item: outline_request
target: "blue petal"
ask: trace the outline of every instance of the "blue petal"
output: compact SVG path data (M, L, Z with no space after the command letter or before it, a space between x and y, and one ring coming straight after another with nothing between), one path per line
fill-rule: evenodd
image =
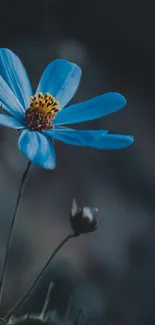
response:
M19 129L24 128L23 124L17 119L7 115L1 114L0 115L0 125L2 126L11 127L9 128Z
M5 110L6 111L11 114L23 120L24 118L24 110L22 106L7 84L6 83L0 75L0 102L2 106Z
M71 145L87 146L99 149L121 149L129 146L134 142L134 138L131 136L112 134L107 134L108 130L74 130L70 129L62 130L61 132L60 128L57 129L45 131L44 132L53 138L57 140L59 140Z
M104 136L100 136L92 141L90 146L97 149L117 149L122 149L128 147L134 143L134 137L132 136L127 135L111 134L105 134Z
M21 104L24 108L28 108L30 103L30 97L32 94L32 90L30 82L26 71L22 63L18 57L10 50L9 49L1 48L0 51L0 74L2 77L6 82L16 97L17 97Z
M55 153L53 145L50 139L43 134L42 134L38 132L33 132L26 129L21 132L18 142L18 144L19 148L24 155L34 164L38 165L46 169L54 169L55 167Z
M80 81L81 75L81 70L79 66L75 64L62 59L57 59L49 64L44 71L37 89L36 93L40 92L44 93L48 92L56 98L60 103L61 108L63 108L71 99L74 95L78 87Z
M106 115L110 114L119 110L125 106L126 102L125 98L120 94L119 93L111 92L112 93L107 93L96 97L90 100L77 104L72 105L59 112L56 117L53 121L53 124L57 125L58 124L72 124L82 122L99 118Z

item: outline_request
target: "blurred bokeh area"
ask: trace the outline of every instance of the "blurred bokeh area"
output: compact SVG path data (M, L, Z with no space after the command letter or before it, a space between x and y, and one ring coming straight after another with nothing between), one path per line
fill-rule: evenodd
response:
M114 91L122 93L127 99L127 106L118 112L90 122L75 125L76 129L107 129L114 133L134 135L135 143L129 148L118 151L99 151L89 148L69 146L59 142L55 142L57 165L54 171L46 171L36 166L32 166L23 192L14 233L7 271L1 310L2 316L13 305L32 283L52 252L64 237L71 232L69 217L72 199L76 197L79 204L98 207L99 211L100 227L93 233L80 236L69 241L55 258L29 306L31 310L39 310L50 281L56 281L56 289L50 304L63 313L69 296L73 292L73 302L71 318L75 318L78 309L85 308L89 313L101 315L102 324L123 325L155 325L155 144L155 78L155 34L154 1L126 0L93 1L87 0L11 0L1 0L0 37L0 47L8 47L19 56L28 71L34 90L46 65L55 58L64 58L80 65L83 72L81 83L72 103L83 101L105 92ZM9 229L13 214L21 178L27 163L26 158L19 152L17 143L18 135L15 130L0 128L0 271L3 265Z

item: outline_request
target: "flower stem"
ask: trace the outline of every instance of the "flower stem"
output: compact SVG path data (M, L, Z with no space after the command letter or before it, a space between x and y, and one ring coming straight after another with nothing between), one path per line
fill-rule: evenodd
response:
M14 227L16 219L18 209L22 193L23 187L27 178L27 175L31 165L31 164L30 160L27 165L27 167L23 174L20 185L17 199L15 208L13 217L11 222L9 234L7 244L5 258L3 267L2 274L0 282L0 307L1 305L2 297L3 293L5 278L6 269L9 256L10 249L11 247L11 243Z
M34 292L38 284L42 278L46 271L48 267L52 260L65 243L67 243L69 239L73 238L78 236L74 234L71 234L64 238L64 239L57 247L51 255L43 268L35 280L32 285L27 292L23 296L8 312L5 317L6 321L14 314L14 315L21 310L24 304L30 299Z

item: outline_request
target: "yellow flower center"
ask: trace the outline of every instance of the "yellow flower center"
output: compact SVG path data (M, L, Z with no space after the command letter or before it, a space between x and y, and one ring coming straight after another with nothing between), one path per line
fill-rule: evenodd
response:
M51 94L47 93L44 96L41 92L37 95L31 96L30 101L30 107L26 109L25 114L25 118L27 126L31 131L41 131L44 129L52 128L52 119L54 119L58 111L60 111L60 106L59 101L56 100Z

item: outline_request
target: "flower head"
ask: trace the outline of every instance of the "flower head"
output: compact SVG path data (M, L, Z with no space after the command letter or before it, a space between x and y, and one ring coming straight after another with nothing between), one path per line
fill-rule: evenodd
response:
M74 95L78 87L81 76L81 70L79 66L75 64L62 59L58 59L52 62L47 66L42 75L38 86L34 95L33 93L29 79L25 69L19 58L9 49L0 48L0 103L7 114L0 114L0 125L9 127L21 130L18 141L18 146L21 151L32 163L43 167L47 169L53 169L55 166L55 151L51 139L59 140L72 145L87 146L99 149L119 149L127 147L133 143L133 137L124 135L113 134L109 134L107 130L75 130L70 128L64 127L64 125L82 122L96 119L116 111L124 107L126 103L125 99L121 94L113 92L98 96L85 102L72 105L64 109L64 108Z
M76 236L77 235L78 235L95 231L98 228L99 222L96 218L97 212L98 214L98 210L97 208L83 207L79 207L75 199L73 199L71 211L70 216L70 220L71 226Z

